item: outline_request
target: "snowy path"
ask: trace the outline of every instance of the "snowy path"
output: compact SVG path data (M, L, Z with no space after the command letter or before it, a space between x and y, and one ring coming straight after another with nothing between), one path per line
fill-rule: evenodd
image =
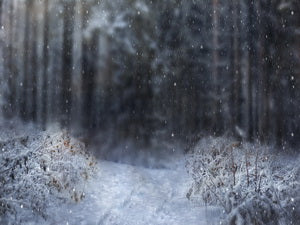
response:
M54 200L53 204L48 206L46 215L52 215L46 218L46 221L38 217L30 215L25 216L27 222L21 223L31 225L39 224L52 225L150 225L210 225L219 224L219 219L220 211L216 208L197 205L186 198L186 194L191 185L192 180L186 172L184 155L182 153L176 154L173 152L165 154L168 157L146 155L148 160L154 165L160 169L147 168L143 167L103 160L98 161L98 169L93 180L92 178L85 188L86 198L81 202L77 204L72 203L59 205ZM33 126L24 126L15 123L1 122L0 127L4 132L0 132L0 139L3 141L15 139L24 136L24 134L30 134L33 136L38 136L40 132ZM138 157L137 151L130 156L141 163L139 165L147 165L142 157ZM129 160L122 157L120 158L124 161Z
M122 225L135 225L151 224L156 225L165 224L172 225L193 224L198 225L219 224L218 216L219 210L212 208L208 209L196 205L185 198L186 194L191 181L185 171L184 166L179 166L176 170L164 169L150 169L106 161L99 161L99 173L88 189L87 198L81 203L71 208L68 213L60 211L58 215L63 213L63 217L59 216L58 224L73 224Z

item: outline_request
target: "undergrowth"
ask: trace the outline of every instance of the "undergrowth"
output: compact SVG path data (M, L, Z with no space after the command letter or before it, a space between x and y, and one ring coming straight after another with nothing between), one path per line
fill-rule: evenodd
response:
M300 165L299 167L300 158L289 160L284 160L282 155L277 156L272 152L270 148L256 144L244 143L220 137L218 138L209 137L203 139L188 153L186 166L194 181L192 186L187 194L188 199L196 201L200 197L206 204L215 205L220 205L224 211L224 217L223 224L237 225L244 224L253 224L257 225L270 224L299 224L300 220L300 210L299 206L300 200Z
M65 131L52 132L48 131L30 136L24 136L16 137L0 142L0 216L4 218L12 217L12 221L20 224L24 220L23 215L27 214L23 211L30 211L34 214L46 218L47 216L47 208L52 204L57 204L69 202L80 202L85 196L85 187L88 179L93 176L96 169L96 162L94 158L87 153L84 144L73 138Z

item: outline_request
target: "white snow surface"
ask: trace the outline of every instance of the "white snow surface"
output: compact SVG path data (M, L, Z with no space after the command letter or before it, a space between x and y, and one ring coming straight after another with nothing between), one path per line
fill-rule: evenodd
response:
M105 161L99 161L99 168L98 173L87 189L87 196L84 201L75 205L71 205L63 210L62 209L53 207L53 211L55 223L60 224L86 224L109 225L127 225L157 224L180 225L187 224L191 225L212 224L219 224L220 208L208 207L197 205L186 198L186 194L191 184L191 180L186 172L184 165L184 159L182 156L182 164L175 169L152 169Z
M96 174L86 184L84 188L85 198L78 203L66 203L59 205L54 201L48 206L45 219L35 216L27 215L28 211L24 211L24 217L26 217L26 222L23 220L22 224L69 225L168 225L209 225L220 224L221 209L219 207L205 206L187 199L186 195L192 184L192 178L187 172L185 167L186 163L185 157L183 153L174 154L170 153L166 159L159 156L151 158L151 162L156 159L157 164L161 166L154 168L144 167L145 163L133 164L126 160L115 162L107 160L98 160ZM24 127L14 123L4 123L0 123L1 133L1 140L8 140L13 137L23 136L24 134L37 135L40 131L31 125ZM10 221L13 225L15 221Z

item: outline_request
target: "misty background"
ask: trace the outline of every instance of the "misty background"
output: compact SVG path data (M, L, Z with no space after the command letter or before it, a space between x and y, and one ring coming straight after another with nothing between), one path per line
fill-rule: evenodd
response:
M281 147L295 147L300 145L300 4L298 0L260 0L254 1L242 0L236 1L206 0L63 0L0 0L0 87L2 116L6 118L16 117L39 124L44 128L58 122L63 127L84 134L89 138L102 133L109 134L112 143L117 143L127 140L132 140L141 146L151 146L156 140L170 140L174 139L186 142L203 135L226 135L252 141L256 140Z

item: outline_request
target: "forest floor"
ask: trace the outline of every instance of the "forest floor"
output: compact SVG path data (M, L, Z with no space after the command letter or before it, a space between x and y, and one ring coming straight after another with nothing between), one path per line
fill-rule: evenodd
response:
M207 207L198 202L196 203L187 199L186 195L192 183L192 178L189 176L185 167L185 156L182 154L174 154L173 158L166 163L165 167L161 161L161 166L157 168L144 167L142 165L132 165L124 163L100 159L97 160L96 169L93 178L89 179L84 186L84 190L85 198L78 203L71 202L67 203L59 204L55 201L47 206L46 220L36 216L31 215L30 211L23 211L28 215L21 215L25 218L21 224L64 224L71 225L75 224L98 225L131 225L154 224L152 225L167 224L179 225L183 224L212 225L220 223L221 208L215 207ZM1 141L27 135L37 135L41 132L37 130L33 126L21 127L15 124L1 123ZM9 220L0 220L0 224L15 224L11 216ZM22 214L22 210L18 208L17 212ZM20 214L15 217L20 218Z
M84 201L76 205L70 205L68 212L55 209L56 218L56 222L62 224L72 224L127 225L134 225L151 224L155 225L164 224L171 224L175 225L190 224L200 225L219 224L219 219L220 209L212 207L197 206L186 198L186 194L191 183L191 181L186 172L184 167L179 167L175 170L165 169L151 169L139 167L107 161L98 161L99 171L95 179L87 190L87 196Z

